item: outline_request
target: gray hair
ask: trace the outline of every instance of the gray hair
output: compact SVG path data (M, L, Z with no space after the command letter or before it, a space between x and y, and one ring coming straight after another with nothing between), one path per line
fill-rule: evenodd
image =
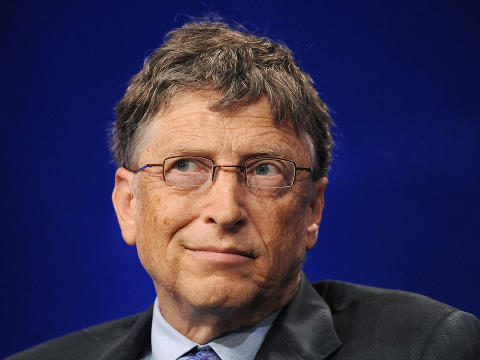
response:
M132 169L136 150L144 129L159 112L167 109L172 99L188 91L207 90L218 91L222 97L211 106L211 111L227 112L234 111L266 95L270 103L273 117L273 125L279 126L288 119L292 120L296 133L313 148L313 179L327 175L332 154L333 142L330 130L332 123L327 107L320 98L315 89L311 77L298 67L289 48L264 37L259 37L249 33L243 29L233 29L227 24L221 21L200 20L191 22L167 34L165 42L146 59L142 70L132 78L124 96L116 107L116 120L112 129L111 146L114 159L118 166Z

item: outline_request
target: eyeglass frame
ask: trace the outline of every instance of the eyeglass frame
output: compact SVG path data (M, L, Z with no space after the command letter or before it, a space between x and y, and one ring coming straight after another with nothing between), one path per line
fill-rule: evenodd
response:
M211 180L213 183L215 176L216 168L234 168L239 169L243 179L248 187L260 189L290 188L294 185L296 178L297 170L313 173L311 168L298 167L294 161L282 158L265 156L266 157L259 156L248 158L243 165L216 165L214 161L207 157L195 155L179 155L165 158L162 163L149 163L135 170L129 170L135 174L137 174L150 167L162 167L162 176L165 183L171 186L176 186L188 188L193 188L201 186L207 183L207 182L197 186L193 185L190 186L174 185L168 183L165 176L165 162L171 159L192 158L209 160L212 164L212 170L211 168L212 175ZM253 186L248 183L246 174L247 164L248 162L260 159L286 161L294 165L294 175L290 185L278 187L267 187Z

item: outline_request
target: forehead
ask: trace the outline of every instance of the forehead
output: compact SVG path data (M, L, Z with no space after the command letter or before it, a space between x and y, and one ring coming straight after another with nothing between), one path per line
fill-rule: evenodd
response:
M291 121L286 121L279 126L274 125L269 100L264 97L233 112L226 114L216 111L211 111L210 107L220 96L214 92L196 92L186 94L172 101L167 111L159 114L145 130L139 145L139 156L141 161L147 161L160 160L168 156L186 154L192 154L208 156L213 158L218 157L237 159L262 154L286 158L291 160L305 162L310 158L306 143L297 136Z

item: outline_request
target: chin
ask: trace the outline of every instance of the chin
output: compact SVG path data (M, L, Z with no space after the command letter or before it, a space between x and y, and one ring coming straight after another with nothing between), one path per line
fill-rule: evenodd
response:
M184 292L184 295L194 307L206 309L211 309L214 311L231 311L237 309L244 309L250 307L260 295L259 288L255 285L251 279L235 280L229 280L217 275L216 277L205 279L196 283L194 286L188 286L187 292Z

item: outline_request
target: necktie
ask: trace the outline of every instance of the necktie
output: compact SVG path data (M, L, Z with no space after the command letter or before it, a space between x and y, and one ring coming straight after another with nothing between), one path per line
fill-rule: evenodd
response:
M195 348L188 353L177 359L180 360L221 360L220 358L213 350L210 346L205 346L201 347Z

